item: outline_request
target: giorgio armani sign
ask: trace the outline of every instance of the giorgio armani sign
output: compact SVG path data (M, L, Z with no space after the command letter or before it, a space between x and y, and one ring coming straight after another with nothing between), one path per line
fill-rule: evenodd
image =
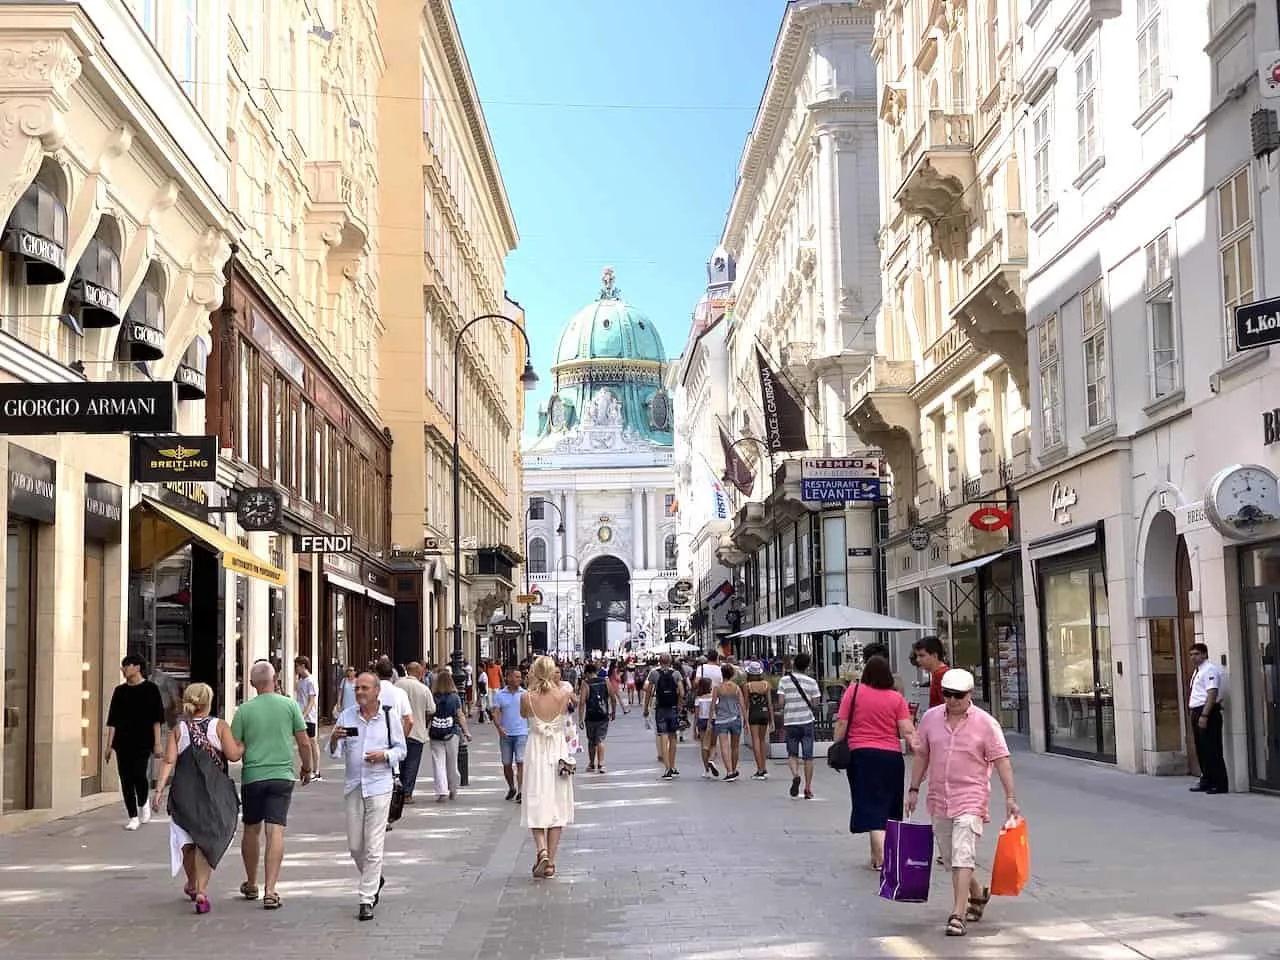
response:
M0 383L0 422L7 435L46 435L64 433L109 434L134 433L165 433L173 430L176 404L176 389L173 382L76 382L72 383Z

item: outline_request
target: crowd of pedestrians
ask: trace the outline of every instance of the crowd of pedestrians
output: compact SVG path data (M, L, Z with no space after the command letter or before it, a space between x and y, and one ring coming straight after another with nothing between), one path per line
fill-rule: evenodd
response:
M459 691L452 669L411 663L398 672L384 656L366 672L347 669L335 689L334 725L325 742L328 755L343 765L343 809L348 850L357 872L357 916L372 919L384 890L383 851L400 803L413 805L424 757L428 754L437 803L458 798L460 747L472 739L471 722L493 722L507 794L534 840L533 878L554 879L563 829L574 822L574 789L581 731L588 775L606 774L605 750L611 722L638 704L653 735L662 781L678 779L680 743L691 728L705 780L736 782L744 739L754 759L753 780L767 781L770 739L785 743L791 799L814 799L816 726L823 718L823 694L804 651L769 670L759 660L740 663L713 651L696 659L560 661L544 656L506 667L484 661ZM283 906L278 888L293 790L320 778L319 691L307 657L294 660L292 697L277 692L276 669L266 660L251 665L248 680L256 695L238 707L230 724L211 714L213 691L203 683L190 684L183 695L183 717L166 736L163 700L138 657L127 657L108 711L105 755L118 757L128 830L136 830L166 803L170 817L171 868L198 914L210 912L209 878L233 840L239 814L244 875L239 894L272 910ZM944 929L948 936L963 936L969 923L982 921L991 893L977 878L977 848L988 820L992 770L1004 788L1007 818L1019 816L1008 749L997 720L972 703L973 676L949 666L941 642L928 636L915 643L911 661L930 676L929 707L918 720L900 689L882 645L865 647L861 675L841 695L830 736L847 746L851 833L868 835L868 867L884 868L887 824L912 816L925 781L939 864L952 872L954 895ZM227 766L242 763L238 801ZM148 764L157 758L155 793L148 797Z

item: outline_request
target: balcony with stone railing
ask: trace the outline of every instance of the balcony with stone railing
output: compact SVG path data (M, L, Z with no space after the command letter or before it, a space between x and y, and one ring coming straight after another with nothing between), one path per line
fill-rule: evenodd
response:
M332 232L336 235L330 244L336 248L353 253L365 250L369 237L368 200L364 187L348 163L325 160L306 162L306 179L312 202L308 218L323 222L326 238Z
M963 265L961 276L961 294L953 313L956 324L981 350L1000 356L1005 362L1022 396L1028 396L1028 360L1024 293L1028 238L1026 216L1019 210L1000 216L986 241Z
M899 158L901 180L893 198L906 212L934 222L966 213L961 201L975 180L976 172L973 150L973 121L971 115L949 113L942 110L930 110L906 149Z
M915 462L919 448L920 410L911 392L916 380L915 363L909 360L892 360L878 355L852 383L850 393L850 406L845 418L863 442L884 452L898 487L898 495L914 498Z

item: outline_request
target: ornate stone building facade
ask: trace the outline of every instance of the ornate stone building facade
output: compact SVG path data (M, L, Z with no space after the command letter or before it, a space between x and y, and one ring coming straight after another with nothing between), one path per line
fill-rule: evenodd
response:
M873 609L877 604L874 559L849 555L849 548L870 547L875 541L875 509L866 505L822 509L800 499L800 452L769 457L762 441L764 417L756 365L757 349L763 351L805 405L808 456L843 455L866 447L845 419L851 382L863 372L874 349L880 285L874 235L877 222L876 81L871 52L873 15L862 3L798 0L786 6L763 98L739 164L739 177L720 245L738 260L732 309L723 322L730 374L727 431L757 475L751 496L736 506L731 535L718 554L722 562L738 567L735 603L740 624L751 625L821 602L840 602ZM830 649L823 674L837 673L835 650Z
M1026 730L1025 641L1012 483L1028 468L1029 432L1024 296L1027 236L1017 135L1015 3L910 2L878 4L874 51L879 77L881 220L879 234L884 300L876 360L854 384L848 419L864 440L884 450L894 476L887 535L882 541L890 612L933 625L950 650L951 662L975 672L983 698L1008 727ZM906 669L907 640L903 640L896 665Z
M531 648L572 653L623 649L623 644L661 640L688 616L683 600L668 595L677 577L677 511L672 464L673 406L664 382L665 352L658 330L646 316L623 300L612 270L606 268L598 298L571 318L559 339L550 398L539 409L538 436L523 452L529 582L540 599L529 611Z
M464 649L470 659L477 657L479 634L494 614L510 609L520 561L519 451L524 409L518 386L525 362L524 340L504 319L481 320L459 334L472 319L495 313L523 323L523 312L504 296L505 257L519 242L515 223L450 4L444 0L415 4L386 0L378 4L379 34L390 65L382 89L379 187L386 213L380 232L382 256L381 290L386 328L382 375L395 388L381 395L382 417L393 434L392 547L397 603L403 609L394 643L400 660L425 656L444 663L451 648L452 536L461 536L464 550L462 582ZM455 416L461 424L461 531L452 530L452 445ZM453 410L455 381L459 387L459 409Z
M179 397L170 430L204 432L203 361L209 345L210 313L224 297L224 268L236 222L229 205L229 162L195 92L218 70L181 59L187 24L168 21L169 33L150 35L123 0L87 0L78 4L5 4L0 22L0 246L0 382L16 394L54 382L82 401L95 392L174 384ZM134 640L130 599L131 571L158 525L159 486L131 483L129 436L41 432L25 423L26 407L6 407L0 457L7 495L0 507L0 578L3 739L0 743L0 832L116 800L114 767L102 763L103 718L121 658ZM212 1L199 7L212 44L225 28L226 6Z

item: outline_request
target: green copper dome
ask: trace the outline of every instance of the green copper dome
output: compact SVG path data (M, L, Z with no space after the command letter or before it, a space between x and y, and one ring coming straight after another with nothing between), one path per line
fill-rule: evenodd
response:
M657 329L644 314L621 299L620 292L614 285L612 270L606 270L603 285L597 300L576 313L569 321L561 336L556 356L556 365L602 359L638 360L665 363L667 358Z
M632 457L673 446L673 404L662 382L666 356L660 336L650 319L622 299L611 268L606 268L597 299L571 317L561 336L552 370L554 381L551 396L538 410L538 435L525 453L606 456L617 454Z

